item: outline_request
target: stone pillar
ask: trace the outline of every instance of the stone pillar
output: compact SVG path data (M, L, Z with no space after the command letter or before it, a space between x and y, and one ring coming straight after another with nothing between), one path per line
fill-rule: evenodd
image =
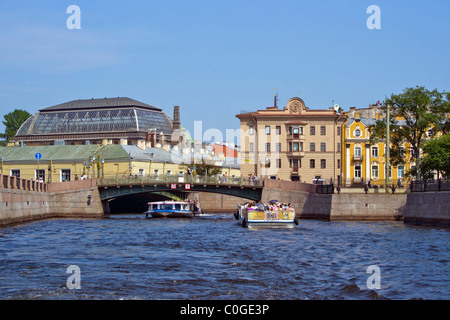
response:
M17 187L17 178L15 176L11 176L10 179L11 190L12 189L16 189Z
M350 144L346 144L346 177L345 186L348 187L351 185L350 174L350 163L351 159L350 154Z

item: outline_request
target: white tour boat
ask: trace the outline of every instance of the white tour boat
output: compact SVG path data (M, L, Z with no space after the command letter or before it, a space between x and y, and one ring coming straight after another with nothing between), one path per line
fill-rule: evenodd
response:
M288 205L280 203L276 200L272 200L266 206L262 203L247 203L238 205L238 210L235 214L236 220L240 220L243 227L252 228L264 227L283 228L294 228L295 225L298 225L298 219L295 215L295 210Z
M148 211L144 212L147 219L150 214L154 218L190 218L201 213L200 205L196 202L190 201L159 201L157 202L148 202Z

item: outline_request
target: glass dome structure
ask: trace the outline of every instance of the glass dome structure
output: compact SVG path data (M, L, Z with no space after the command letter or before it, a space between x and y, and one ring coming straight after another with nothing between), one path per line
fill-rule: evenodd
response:
M128 98L106 98L102 99L76 100L42 109L24 122L16 134L15 140L25 142L49 142L59 140L76 142L76 140L85 141L103 139L127 139L132 140L145 139L150 131L162 136L166 141L170 141L172 130L172 119L160 109L144 103Z

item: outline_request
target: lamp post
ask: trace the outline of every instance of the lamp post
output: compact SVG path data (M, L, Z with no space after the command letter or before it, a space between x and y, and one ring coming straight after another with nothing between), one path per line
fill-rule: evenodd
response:
M390 159L390 122L389 105L387 105L386 108L386 117L387 121L386 126L386 170L385 168L386 181L385 192L388 193L389 183L389 179Z

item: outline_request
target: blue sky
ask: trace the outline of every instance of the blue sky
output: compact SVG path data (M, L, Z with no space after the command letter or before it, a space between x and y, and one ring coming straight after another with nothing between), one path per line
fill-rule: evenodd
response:
M42 108L76 99L126 96L161 108L171 116L174 104L181 107L182 125L192 132L196 121L203 121L202 129L215 128L225 133L227 129L239 129L239 120L234 116L244 110L254 110L273 105L274 87L279 93L279 107L298 94L310 109L330 108L333 100L346 110L352 107L366 107L406 88L420 85L443 91L450 91L449 37L450 33L450 0L421 1L391 0L268 1L260 0L123 1L83 0L59 1L24 0L8 1L0 0L0 117L18 107L33 113ZM69 16L65 11L73 3L81 8L81 30L69 30L65 24ZM370 15L366 11L370 5L378 5L381 11L381 30L369 30L365 24Z

